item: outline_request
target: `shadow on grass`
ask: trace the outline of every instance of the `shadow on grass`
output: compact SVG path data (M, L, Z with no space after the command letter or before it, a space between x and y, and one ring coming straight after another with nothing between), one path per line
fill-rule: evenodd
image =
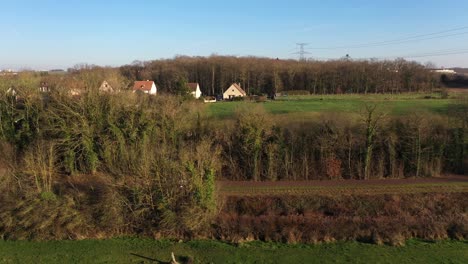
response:
M168 261L163 261L155 259L141 255L134 253L130 253L130 255L143 259L147 261L153 262L161 264L169 264L173 263L171 261L167 262ZM193 259L191 257L185 256L180 256L176 258L179 262L180 263L193 263Z
M162 264L170 264L171 262L162 261L155 259L144 256L137 254L133 253L129 253L132 255L139 258L149 261Z

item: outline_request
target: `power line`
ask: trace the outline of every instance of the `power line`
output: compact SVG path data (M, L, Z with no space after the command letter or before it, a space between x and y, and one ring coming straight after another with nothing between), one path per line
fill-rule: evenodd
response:
M389 57L392 58L420 58L427 57L440 56L451 55L464 54L468 53L468 49L460 49L458 50L451 50L435 52L426 53L416 54L403 56Z
M455 36L459 35L468 34L468 32L463 32L448 34L443 34L446 33L458 31L465 29L468 29L468 25L463 27L461 27L445 30L426 34L422 34L408 37L385 41L375 42L360 44L346 46L324 47L313 47L308 49L312 49L328 50L345 49L364 48L368 47L383 46L398 44L406 43L411 42L425 40L440 38Z
M374 59L381 60L403 58L420 58L429 57L440 56L453 55L464 54L468 54L468 49L464 48L466 49L450 49L440 50L429 52L422 53L412 54L401 56L395 56L379 57L361 58L361 60L367 60ZM344 58L332 58L316 57L312 59L321 60L341 60Z

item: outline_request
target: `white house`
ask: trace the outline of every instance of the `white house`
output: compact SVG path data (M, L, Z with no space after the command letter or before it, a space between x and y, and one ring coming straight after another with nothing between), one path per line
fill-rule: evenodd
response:
M223 99L230 99L236 97L244 97L247 95L245 91L240 87L240 84L234 83L223 93Z
M202 95L201 90L199 84L200 83L188 83L187 85L189 88L189 92L197 99L199 99L201 96Z
M141 92L152 95L156 95L157 93L157 88L154 82L152 81L146 80L148 81L137 81L134 83L133 92L141 91Z
M115 92L114 88L106 81L103 81L103 82L99 88L99 92L102 92L111 93Z

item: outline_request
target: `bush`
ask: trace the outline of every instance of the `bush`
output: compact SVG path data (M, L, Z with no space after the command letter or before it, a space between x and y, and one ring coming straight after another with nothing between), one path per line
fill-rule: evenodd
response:
M449 98L449 94L447 89L443 89L441 92L441 99L447 99Z
M289 90L284 92L288 94L287 95L291 96L306 95L310 95L310 92L306 90Z
M239 97L241 96L237 97L233 97L230 99L228 100L233 101L245 101L245 97Z
M224 208L217 218L213 231L216 237L235 242L252 238L257 240L294 243L306 243L329 242L339 240L354 240L399 246L403 245L407 239L416 238L431 240L436 240L449 238L456 239L466 239L467 235L465 209L468 205L466 201L460 203L464 193L456 194L446 194L431 195L421 194L404 194L396 196L378 195L315 196L311 197L297 196L229 197L225 202Z
M256 98L255 96L255 101L258 102L266 102L267 100L267 96L257 96Z

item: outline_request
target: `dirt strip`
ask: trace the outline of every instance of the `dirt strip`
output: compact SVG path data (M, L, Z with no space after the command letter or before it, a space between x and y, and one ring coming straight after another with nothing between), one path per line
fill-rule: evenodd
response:
M431 178L391 179L377 180L350 180L298 181L257 182L235 181L217 181L218 189L222 195L265 195L272 194L276 195L281 194L296 194L296 195L353 193L370 194L405 193L446 192L468 192L468 176L458 175L448 175L443 177Z
M218 181L218 184L222 187L277 187L300 186L324 186L322 187L331 186L348 186L371 185L398 185L419 184L442 183L468 182L468 175L447 175L447 176L428 178L419 178L397 179L384 179L362 180L330 180L292 181L278 181L274 182L270 181L266 182L238 181Z

